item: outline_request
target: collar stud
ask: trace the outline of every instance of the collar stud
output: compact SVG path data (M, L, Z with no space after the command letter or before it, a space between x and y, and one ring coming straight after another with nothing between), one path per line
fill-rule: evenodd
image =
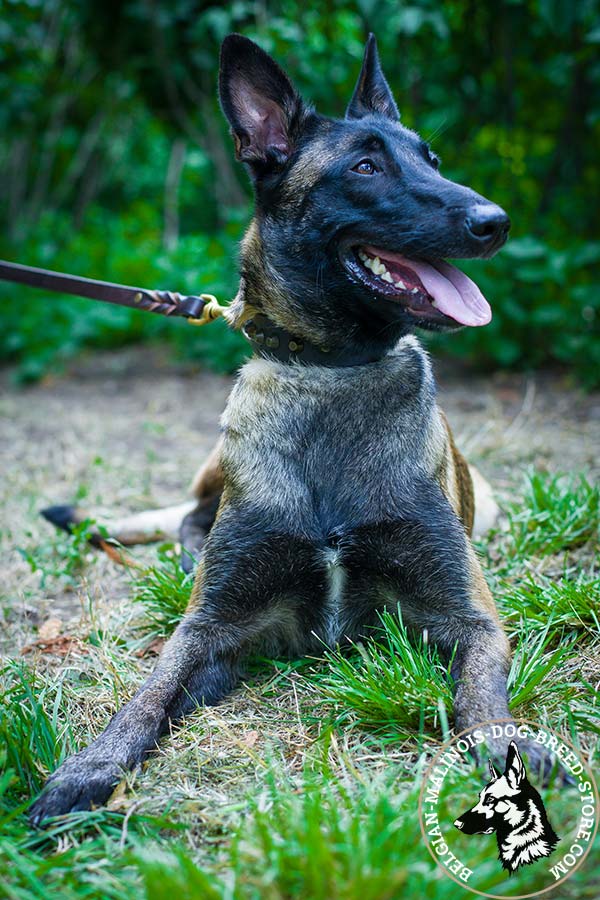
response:
M387 351L379 352L344 349L320 348L310 342L292 334L261 313L256 313L253 319L246 321L242 327L242 332L249 341L255 353L260 357L285 363L294 363L301 362L305 364L332 367L347 367L358 366L377 361L386 355Z

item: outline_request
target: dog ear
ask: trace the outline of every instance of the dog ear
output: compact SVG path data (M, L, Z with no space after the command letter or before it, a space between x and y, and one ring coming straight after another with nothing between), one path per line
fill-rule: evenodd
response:
M397 121L401 117L380 65L375 36L370 32L365 48L363 62L353 96L346 110L346 118L355 119L371 114L378 114Z
M526 774L524 765L515 742L511 740L507 753L505 770L504 774L511 789L516 790L525 778Z
M237 158L249 164L254 172L282 165L290 157L303 117L304 107L302 101L287 76L274 60L255 43L239 34L229 34L222 43L220 58L219 91L222 109L232 128Z
M501 777L502 773L499 769L497 769L492 760L488 759L489 770L492 780L496 780L497 778Z

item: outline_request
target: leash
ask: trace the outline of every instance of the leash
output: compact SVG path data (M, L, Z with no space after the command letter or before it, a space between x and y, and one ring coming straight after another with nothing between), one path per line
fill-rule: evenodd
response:
M136 309L140 309L166 316L185 317L190 324L203 325L222 315L226 307L221 306L213 295L185 296L175 292L151 290L91 279L18 264L0 260L0 279L56 292L60 292Z
M184 317L192 325L204 325L223 315L228 307L221 306L214 295L206 294L184 296L176 292L151 290L91 279L23 265L0 260L0 279L41 289L83 297L126 307L143 310L170 317ZM242 332L251 345L254 352L260 357L285 363L299 362L328 367L358 366L377 361L385 354L339 348L329 350L318 347L310 342L290 333L276 324L265 315L258 312L242 326Z

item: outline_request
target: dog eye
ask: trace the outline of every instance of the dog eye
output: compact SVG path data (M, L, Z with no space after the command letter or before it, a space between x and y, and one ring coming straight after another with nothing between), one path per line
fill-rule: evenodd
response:
M352 171L356 172L362 175L373 175L377 171L375 166L373 162L369 159L362 159L357 165L353 167Z

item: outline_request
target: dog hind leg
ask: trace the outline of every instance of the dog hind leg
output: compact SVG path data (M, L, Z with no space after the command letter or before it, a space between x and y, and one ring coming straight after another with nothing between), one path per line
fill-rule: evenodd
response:
M185 517L196 508L196 501L191 500L169 507L145 511L121 517L109 518L94 515L92 511L70 505L54 506L41 510L41 515L52 524L70 533L74 527L88 519L93 522L90 531L90 540L96 546L102 538L111 538L126 546L149 543L165 540L178 540L180 527Z
M90 540L96 546L103 537L111 538L126 546L150 543L163 540L182 540L190 552L183 555L190 561L184 568L189 571L214 520L223 485L223 475L220 464L222 439L219 439L207 458L195 474L192 484L193 499L173 506L145 511L121 517L104 518L91 511L71 505L56 505L41 510L41 515L52 524L70 533L75 526L90 518L95 523L90 530ZM184 521L190 514L191 518L182 530Z

